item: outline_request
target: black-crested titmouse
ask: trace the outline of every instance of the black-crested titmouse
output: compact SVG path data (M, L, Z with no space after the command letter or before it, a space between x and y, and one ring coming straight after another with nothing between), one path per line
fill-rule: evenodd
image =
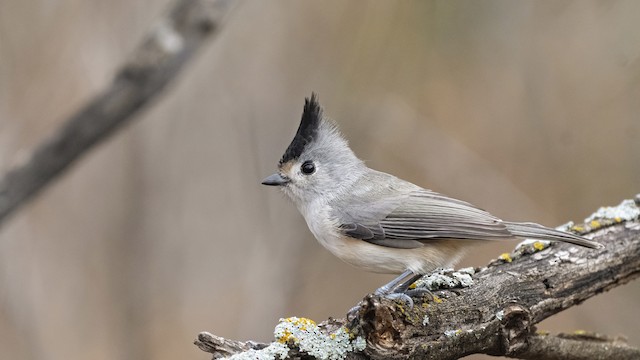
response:
M277 172L263 180L264 185L278 186L290 197L306 220L309 228L318 241L337 257L354 266L378 273L403 274L395 280L379 289L378 293L402 293L421 275L442 267L448 267L460 260L464 250L483 241L523 238L566 242L590 248L599 248L603 245L582 237L531 223L506 222L473 205L423 188L389 174L370 169L355 155L333 121L325 117L316 97L313 93L311 99L307 97L298 131L279 162Z

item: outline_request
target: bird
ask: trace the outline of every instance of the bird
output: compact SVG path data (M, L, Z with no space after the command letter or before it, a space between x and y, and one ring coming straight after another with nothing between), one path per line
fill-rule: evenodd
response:
M312 93L305 101L300 123L293 139L278 162L277 171L263 180L262 185L279 187L295 205L304 218L311 232L320 244L337 257L347 263L370 272L401 275L374 291L380 295L405 294L411 285L422 276L440 268L453 266L460 260L466 251L480 244L498 240L530 239L563 242L594 249L603 248L601 244L577 235L550 228L531 222L514 222L504 221L477 206L424 188L390 174L372 169L356 156L334 121L325 116L316 94Z

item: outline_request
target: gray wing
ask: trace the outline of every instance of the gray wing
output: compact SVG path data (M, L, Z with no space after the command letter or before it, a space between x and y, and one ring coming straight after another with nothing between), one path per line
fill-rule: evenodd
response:
M399 196L381 197L374 205L356 201L346 207L339 216L344 234L378 245L399 248L414 248L423 246L425 242L444 239L485 240L512 239L514 236L508 230L503 222L485 211L465 202L447 197L443 195L424 189L418 189Z

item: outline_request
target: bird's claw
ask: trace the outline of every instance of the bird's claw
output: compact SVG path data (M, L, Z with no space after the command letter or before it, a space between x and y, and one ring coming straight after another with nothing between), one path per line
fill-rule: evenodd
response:
M406 293L396 293L378 294L377 292L373 294L392 301L400 301L404 303L411 310L414 306L414 302L412 298ZM353 321L358 315L363 305L359 304L351 308L347 313L346 317L349 322Z
M403 293L411 297L421 297L425 295L429 295L433 301L434 297L435 299L435 295L428 289L423 287L419 288L416 288L407 290Z
M384 295L385 298L394 301L399 300L403 302L407 305L409 309L413 309L414 304L413 300L410 296L405 293L392 293L390 294Z

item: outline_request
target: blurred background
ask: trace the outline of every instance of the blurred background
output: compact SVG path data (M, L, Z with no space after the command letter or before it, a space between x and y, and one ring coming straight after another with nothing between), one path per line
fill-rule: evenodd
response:
M264 176L271 174L297 127L305 96L316 90L328 115L338 121L356 153L372 167L471 202L505 219L534 221L553 226L585 217L603 205L614 205L640 191L640 1L402 1L336 1L244 1L235 9L222 30L159 100L122 131L90 153L0 228L0 359L209 359L191 343L198 332L206 330L228 338L269 341L278 318L295 315L319 320L341 316L365 295L392 277L362 272L340 262L316 243L296 209L277 190L259 185ZM0 170L4 173L90 98L109 85L115 70L172 3L167 0L0 0ZM600 296L544 322L539 328L552 331L589 330L628 336L632 344L640 346L639 282L635 282ZM467 256L461 266L480 266L514 247L514 243L499 243Z

